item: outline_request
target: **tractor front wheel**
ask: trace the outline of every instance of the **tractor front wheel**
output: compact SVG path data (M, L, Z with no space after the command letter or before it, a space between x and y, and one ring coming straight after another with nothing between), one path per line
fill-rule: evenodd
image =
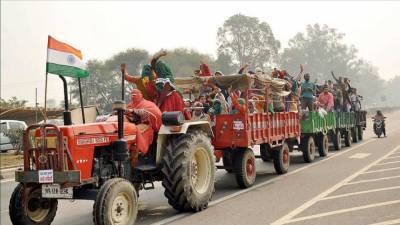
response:
M165 189L164 195L166 196L170 205L178 211L189 211L196 212L207 208L209 202L214 192L215 174L216 169L214 156L210 138L202 130L194 130L184 134L170 137L168 141L167 149L163 158L163 167L162 172L164 176L162 184Z
M285 141L282 146L278 147L278 149L274 149L273 152L273 158L274 166L276 173L281 174L287 173L290 163L290 156L289 154L290 150L288 145Z
M301 144L302 148L303 158L305 162L310 163L315 159L315 144L314 139L312 136L308 136L303 138Z
M41 197L41 186L34 187L30 187L27 193L25 193L25 188L23 184L18 184L11 196L9 207L9 211L10 219L13 225L48 225L52 223L56 214L57 210L58 203L57 199L46 199ZM26 194L26 196L23 195Z
M96 197L93 208L93 219L94 225L129 225L134 224L137 216L138 210L138 200L136 192L134 186L128 181L124 179L120 178L114 178L106 181L101 187Z
M253 185L255 181L256 177L256 166L254 152L250 149L240 149L235 153L234 160L234 169L236 177L237 184L238 184L240 188L247 188Z

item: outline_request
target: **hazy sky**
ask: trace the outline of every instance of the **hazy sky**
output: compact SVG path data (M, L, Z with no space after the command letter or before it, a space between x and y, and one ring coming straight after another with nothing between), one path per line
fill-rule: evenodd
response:
M217 30L229 16L238 13L257 17L269 23L276 37L285 48L288 40L298 32L303 32L307 24L317 23L326 24L346 34L345 41L349 44L354 44L359 50L359 56L379 67L380 75L387 80L396 75L400 75L400 2L366 1L357 1L353 2L343 1L322 2L282 1L278 2L268 1L222 1L218 2L210 1L198 2L194 1L160 2L150 1L146 2L128 1L111 2L81 1L64 2L60 1L46 2L31 1L25 2L1 1L1 97L7 99L12 96L29 100L32 106L34 99L34 88L38 88L39 103L43 104L47 38L49 34L82 50L85 61L92 58L105 59L122 50L133 47L146 49L152 53L162 48L189 47L204 53L216 54L216 36ZM58 77L50 75L48 98L63 99L62 84Z

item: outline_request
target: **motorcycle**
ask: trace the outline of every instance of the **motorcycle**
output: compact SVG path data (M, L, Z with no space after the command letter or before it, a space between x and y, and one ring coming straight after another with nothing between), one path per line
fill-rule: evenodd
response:
M381 137L384 132L383 133L384 129L383 124L384 123L384 119L377 119L373 117L372 117L374 124L373 123L374 132L378 137L379 138ZM384 118L386 118L385 116Z

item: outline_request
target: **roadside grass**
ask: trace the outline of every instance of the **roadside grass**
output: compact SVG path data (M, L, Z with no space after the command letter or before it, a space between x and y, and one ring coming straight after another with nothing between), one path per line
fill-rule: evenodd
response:
M15 155L15 151L13 150L11 150L6 153L0 153L0 169L7 167L13 166L17 166L23 164L23 155L21 154L19 155Z

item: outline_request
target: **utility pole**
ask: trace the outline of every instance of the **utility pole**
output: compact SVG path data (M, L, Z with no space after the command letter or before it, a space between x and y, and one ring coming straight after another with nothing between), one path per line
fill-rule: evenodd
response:
M37 125L38 121L38 117L37 113L38 109L37 94L37 88L35 88L35 122Z

